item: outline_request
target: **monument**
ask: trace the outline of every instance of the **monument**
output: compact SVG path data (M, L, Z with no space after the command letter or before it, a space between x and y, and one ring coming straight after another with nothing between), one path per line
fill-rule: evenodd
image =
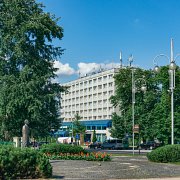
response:
M26 124L22 127L22 147L28 147L29 143L29 129L28 125L29 123L27 119L23 122Z

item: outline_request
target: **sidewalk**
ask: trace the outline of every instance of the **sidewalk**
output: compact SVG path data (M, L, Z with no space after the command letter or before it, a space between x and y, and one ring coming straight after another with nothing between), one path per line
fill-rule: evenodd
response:
M118 180L122 179L137 180L142 180L146 179L151 180L180 180L180 165L169 164L155 163L149 162L145 156L127 157L123 157L113 157L112 161L108 162L101 162L74 160L58 160L51 161L53 168L53 175L52 179L78 180Z

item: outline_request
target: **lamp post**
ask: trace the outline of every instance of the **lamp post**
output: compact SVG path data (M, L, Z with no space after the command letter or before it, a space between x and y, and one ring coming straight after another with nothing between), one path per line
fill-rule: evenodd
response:
M140 81L144 81L143 85L141 87L141 91L145 92L147 88L146 87L146 83L145 79L141 78L139 78L135 80L134 76L135 68L134 69L132 66L131 66L133 61L133 57L132 53L129 57L129 64L131 68L132 67L132 124L133 138L132 136L133 140L133 156L134 154L134 143L135 145L134 141L134 137L135 133L134 135L135 118L134 119L135 111L135 100L136 86L136 82Z
M163 56L164 57L168 60L170 64L169 65L169 72L168 70L170 79L169 87L171 94L171 144L174 144L174 97L175 81L175 72L176 66L175 62L176 58L180 56L180 54L177 54L175 58L174 57L173 40L171 37L171 50L170 59L167 55L163 54L160 54L155 57L153 61L155 66L154 69L155 72L158 73L160 72L160 68L157 63L156 60L161 57Z
M133 156L134 154L134 138L135 132L134 134L135 121L134 117L135 113L135 95L137 88L136 89L136 84L137 82L141 83L143 80L143 83L140 89L142 92L145 92L147 88L146 86L146 82L145 79L141 78L139 78L135 80L134 76L134 72L135 70L133 67L132 72L132 123L133 139Z

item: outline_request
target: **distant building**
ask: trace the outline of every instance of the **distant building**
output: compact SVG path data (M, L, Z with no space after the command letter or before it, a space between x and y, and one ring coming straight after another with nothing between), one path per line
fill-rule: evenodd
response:
M91 75L87 75L76 80L63 84L61 85L69 87L67 93L62 93L62 97L61 104L62 107L61 112L61 117L63 120L62 129L68 128L68 127L72 126L72 122L76 113L80 115L82 119L80 120L83 125L86 126L86 136L85 141L92 141L92 134L93 130L96 130L97 140L102 142L103 141L110 138L109 128L113 127L112 126L112 113L117 111L112 105L109 100L109 99L113 94L114 96L115 88L114 80L113 75L120 70L118 68L114 68L109 70L105 70L98 73L92 73Z

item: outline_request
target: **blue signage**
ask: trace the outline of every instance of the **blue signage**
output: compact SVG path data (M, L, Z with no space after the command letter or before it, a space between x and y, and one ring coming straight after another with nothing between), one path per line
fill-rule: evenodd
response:
M80 140L80 134L76 134L75 138L79 140Z

